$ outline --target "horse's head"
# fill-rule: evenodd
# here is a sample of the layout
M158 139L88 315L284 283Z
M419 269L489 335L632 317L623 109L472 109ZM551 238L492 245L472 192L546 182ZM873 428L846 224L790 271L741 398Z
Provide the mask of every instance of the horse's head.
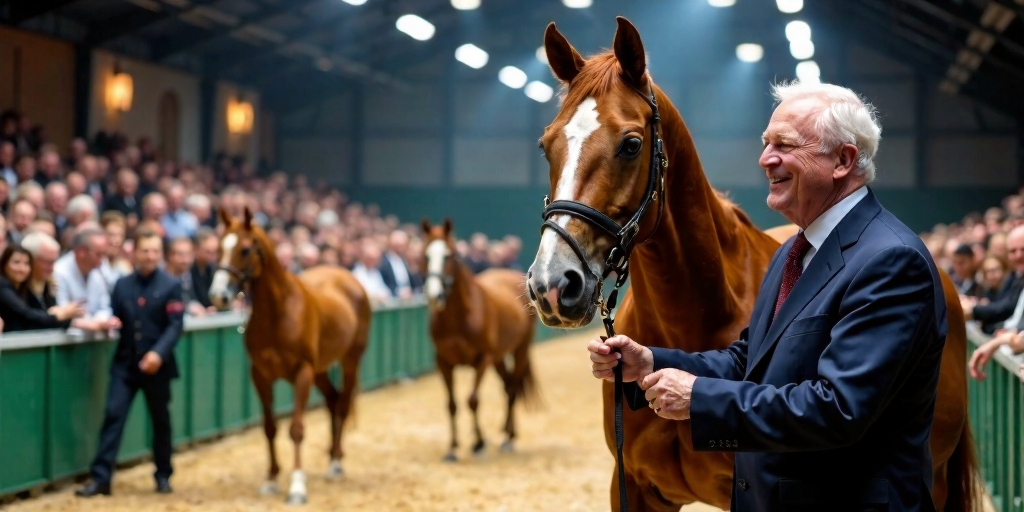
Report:
M209 296L212 304L219 309L227 308L232 300L251 280L259 277L263 271L265 255L259 240L265 238L260 227L252 222L252 214L246 206L242 222L234 219L224 210L220 208L220 216L225 228L220 242L219 257L219 264L212 281L209 291ZM270 257L276 256L270 253Z
M629 254L635 244L647 238L656 229L663 200L663 166L668 165L662 150L654 88L648 74L642 41L635 26L620 16L611 51L585 60L551 22L546 29L544 43L550 67L565 88L561 109L538 142L550 165L551 203L546 205L544 226L539 249L528 275L529 296L545 324L552 326L576 327L592 321L600 295L600 282L613 272L624 281Z
M456 250L452 236L452 221L447 217L442 226L432 226L425 217L422 221L422 228L425 236L424 251L424 259L427 269L424 285L424 292L431 308L438 310L443 309L455 277Z

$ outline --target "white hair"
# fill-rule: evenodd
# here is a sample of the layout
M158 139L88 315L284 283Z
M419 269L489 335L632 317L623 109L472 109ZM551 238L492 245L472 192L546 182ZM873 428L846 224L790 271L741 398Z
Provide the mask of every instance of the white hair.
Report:
M197 193L193 193L188 196L185 201L185 206L188 208L209 208L211 204L210 199L206 195Z
M85 212L91 213L91 217L94 221L98 214L98 210L95 200L90 196L86 194L79 194L72 198L67 204L66 211L68 217L72 217L80 213Z
M326 209L319 211L316 222L318 228L334 226L338 224L340 220L338 215L334 210Z
M843 144L854 144L858 150L857 169L869 183L875 179L875 169L874 158L877 152L882 130L875 107L849 88L826 83L806 83L795 81L773 85L772 94L777 103L810 97L821 99L827 106L818 116L814 125L821 142L819 149L821 153L830 153Z
M45 233L39 231L35 231L26 235L22 240L20 245L35 257L39 254L40 250L47 246L59 253L61 248L59 243L52 237Z

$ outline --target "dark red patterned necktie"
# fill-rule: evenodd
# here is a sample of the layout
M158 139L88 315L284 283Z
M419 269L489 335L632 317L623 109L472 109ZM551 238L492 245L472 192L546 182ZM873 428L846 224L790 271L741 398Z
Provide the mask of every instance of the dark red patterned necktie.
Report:
M792 290L802 273L802 260L811 246L809 242L806 238L803 231L800 231L795 239L788 256L785 265L783 278L775 308L775 315L777 315L781 306Z

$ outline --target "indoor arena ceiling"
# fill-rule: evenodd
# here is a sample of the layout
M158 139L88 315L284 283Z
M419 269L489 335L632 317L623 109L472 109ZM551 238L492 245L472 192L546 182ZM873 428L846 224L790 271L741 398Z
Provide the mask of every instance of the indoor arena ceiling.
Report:
M487 49L492 59L512 55L532 55L541 42L544 26L554 19L579 47L609 47L615 15L661 17L671 15L678 5L710 0L595 0L588 8L569 8L563 4L590 0L481 0L479 9L456 10L453 3L476 4L476 0L7 0L0 9L0 22L75 42L90 48L102 48L214 78L223 78L259 88L268 96L335 89L359 82L402 88L421 75L424 62L437 61L468 40ZM967 95L1024 120L1024 0L804 0L802 16L819 30L845 37L905 63L935 78L947 92ZM731 31L744 33L763 27L765 19L783 19L775 0L712 0L727 3L734 1ZM435 34L421 42L396 29L396 19L413 13L432 23Z

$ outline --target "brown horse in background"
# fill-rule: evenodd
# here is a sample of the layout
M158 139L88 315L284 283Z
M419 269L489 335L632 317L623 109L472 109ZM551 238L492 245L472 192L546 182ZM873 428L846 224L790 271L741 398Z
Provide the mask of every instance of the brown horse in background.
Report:
M361 284L345 268L325 266L313 267L296 276L285 269L277 259L274 245L259 226L252 222L252 213L246 207L243 221L233 220L223 209L219 212L226 228L221 239L220 262L210 289L211 301L219 308L225 308L239 291L248 285L252 307L251 315L245 329L244 341L251 363L251 377L261 403L270 458L269 478L260 488L261 494L273 494L279 492L276 480L279 470L274 443L277 428L272 406L274 381L282 378L293 385L294 399L290 436L294 444L294 464L287 504L302 504L307 502L306 477L301 464L300 448L304 435L303 417L312 384L320 390L331 415L331 437L329 477L342 476L342 428L352 409L361 358L367 346L372 310L368 296ZM340 362L343 378L341 390L335 388L326 373L335 362Z
M616 316L616 330L647 345L676 348L691 352L723 349L736 340L747 323L768 264L784 237L785 228L773 229L776 239L757 228L744 212L712 188L705 175L688 128L668 97L650 79L641 37L632 24L620 16L612 50L585 60L551 23L547 28L544 42L551 70L565 87L559 112L540 141L549 161L552 200L578 201L613 219L628 218L654 190L654 204L641 219L634 239L642 242L631 251L629 289ZM683 504L702 502L728 510L733 482L733 454L729 452L695 452L691 444L690 421L668 421L645 409L634 412L624 408L626 493L632 511L678 511ZM966 369L966 340L963 315L951 282L944 273L949 328L941 370L931 441L935 473L933 498L939 510L969 512L977 501L977 468L967 418ZM545 229L531 273L543 289L533 296L545 324L575 328L592 320L601 289L587 274L602 276L612 241L593 225L559 213L551 219L580 245L572 248L555 229ZM648 119L652 108L644 98L653 90L659 109L666 161L663 186L648 187L652 136ZM607 447L615 454L612 383L604 382L604 412ZM616 466L611 485L611 509L619 511L619 492ZM590 271L579 264L582 257Z
M466 264L458 260L452 235L452 222L446 218L442 226L432 226L425 218L421 224L425 237L424 253L427 270L424 288L430 308L430 332L436 351L436 363L447 387L451 429L451 445L443 460L455 462L458 443L456 420L457 407L454 392L454 367L460 365L471 366L475 372L473 387L467 403L473 414L476 441L472 449L475 455L482 455L485 447L478 416L478 390L487 368L493 366L502 381L507 398L506 432L507 438L501 446L502 451L512 451L516 435L514 409L517 399L522 399L527 406L537 391L530 358L530 348L536 328L536 320L525 297L525 276L523 272L498 268L488 269L475 276ZM512 360L511 369L506 362L510 355Z

